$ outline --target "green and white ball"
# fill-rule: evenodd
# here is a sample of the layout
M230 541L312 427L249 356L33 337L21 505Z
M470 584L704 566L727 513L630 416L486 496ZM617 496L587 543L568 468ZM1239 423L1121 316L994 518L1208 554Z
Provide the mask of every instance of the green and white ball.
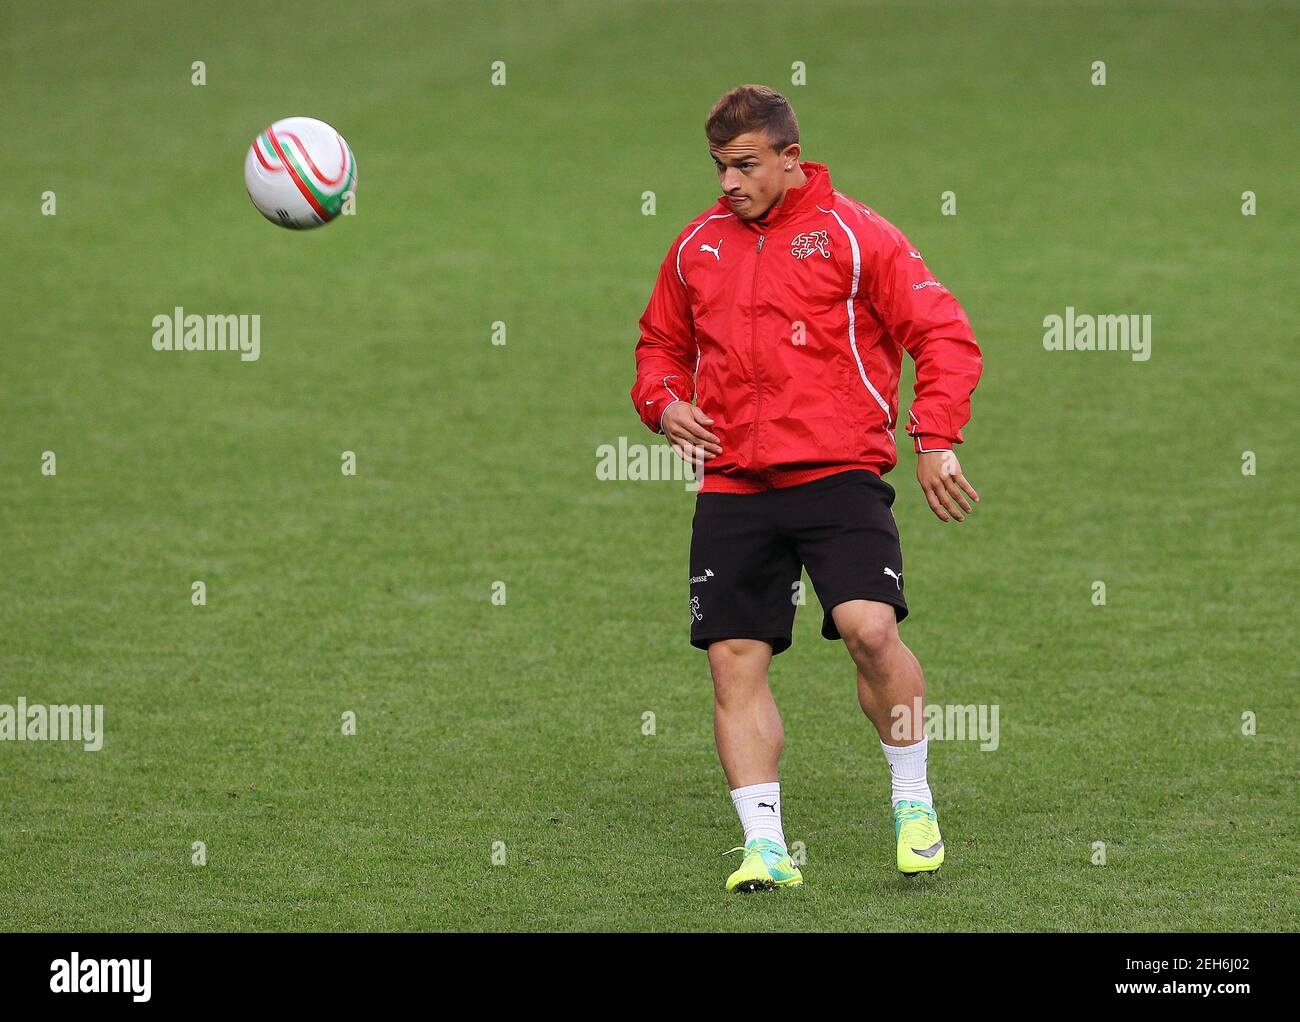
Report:
M246 156L244 173L247 190L255 206L269 220L289 229L310 229L329 222L340 214L356 186L356 162L349 146L334 128L322 121L304 117L291 117L274 122L255 138Z

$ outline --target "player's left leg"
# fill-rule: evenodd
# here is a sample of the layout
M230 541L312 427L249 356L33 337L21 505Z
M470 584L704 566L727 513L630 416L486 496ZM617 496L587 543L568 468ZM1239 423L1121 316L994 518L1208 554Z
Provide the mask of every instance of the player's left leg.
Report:
M895 495L892 486L868 470L851 470L781 491L782 518L813 583L824 612L822 634L826 639L843 639L858 668L857 682L861 706L875 725L891 770L898 867L905 873L933 872L942 864L944 855L926 775L927 744L923 732L924 675L918 662L899 636L897 624L907 616L901 547L891 508ZM903 709L904 732L893 732L895 708Z
M908 875L937 871L944 861L944 850L927 776L928 742L924 734L923 710L926 684L920 664L899 636L895 606L869 600L848 600L833 607L830 614L856 666L859 703L878 733L891 773L898 869Z

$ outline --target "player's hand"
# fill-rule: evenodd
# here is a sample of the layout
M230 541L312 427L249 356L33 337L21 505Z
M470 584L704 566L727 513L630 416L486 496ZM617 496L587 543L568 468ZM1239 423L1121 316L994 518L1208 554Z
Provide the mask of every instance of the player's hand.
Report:
M976 502L980 500L979 495L963 475L956 455L951 451L937 451L919 454L917 462L917 478L931 509L941 521L946 522L954 519L959 523L964 521L964 515L974 511L966 495Z
M667 407L661 421L663 431L670 444L680 457L694 468L701 468L704 461L710 460L722 452L718 439L707 427L713 424L713 420L697 407L686 401L678 400Z

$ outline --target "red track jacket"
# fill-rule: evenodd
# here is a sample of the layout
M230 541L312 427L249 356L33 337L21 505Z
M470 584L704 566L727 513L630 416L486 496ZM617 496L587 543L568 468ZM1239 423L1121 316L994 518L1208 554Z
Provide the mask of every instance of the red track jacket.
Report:
M849 469L866 468L882 476L897 463L895 436L902 351L906 348L917 365L915 394L906 425L918 452L947 449L960 442L983 362L966 314L952 294L937 280L901 232L877 214L833 189L826 165L803 161L807 184L789 189L762 226L737 218L724 196L682 230L667 253L641 321L632 399L645 425L659 433L664 410L674 401L694 401L711 419L723 453L705 464L702 491L743 493L799 484Z

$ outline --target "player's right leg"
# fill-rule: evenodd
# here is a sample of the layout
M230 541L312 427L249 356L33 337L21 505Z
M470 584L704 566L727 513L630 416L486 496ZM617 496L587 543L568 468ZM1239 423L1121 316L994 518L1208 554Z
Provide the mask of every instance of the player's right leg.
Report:
M772 648L766 641L751 639L732 639L713 642L707 650L714 688L714 731L718 754L731 789L775 782L784 739L782 722L768 683L768 667L773 655Z
M752 638L714 641L707 650L715 691L714 730L718 752L745 835L744 854L742 865L726 881L727 892L747 892L801 884L803 878L788 856L781 820L780 789L776 774L784 742L782 723L768 684L768 666L773 655L770 643Z
M701 493L697 498L691 546L691 643L708 652L715 693L715 741L745 838L743 862L727 881L727 891L746 891L798 885L803 880L786 852L777 769L783 743L781 721L767 683L770 659L790 646L800 562L770 513L771 502L765 494Z

